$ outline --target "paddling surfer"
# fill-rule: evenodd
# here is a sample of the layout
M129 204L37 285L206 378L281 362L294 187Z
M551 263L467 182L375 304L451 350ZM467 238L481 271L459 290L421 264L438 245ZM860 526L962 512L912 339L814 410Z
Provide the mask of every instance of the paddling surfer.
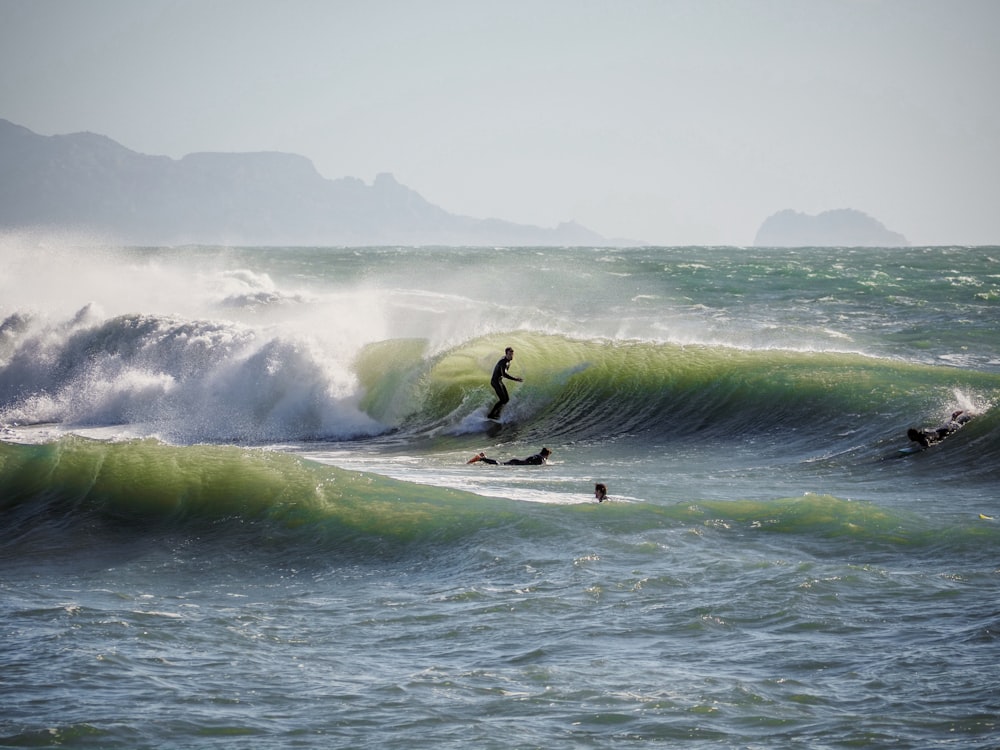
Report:
M548 458L552 453L550 449L543 447L538 453L523 459L517 458L513 458L503 462L502 465L543 465L547 463ZM481 451L466 463L470 464L480 462L491 465L497 465L501 463L500 461L488 457Z
M925 447L938 442L955 432L972 419L972 415L963 410L959 410L952 413L950 420L944 424L934 429L928 430L919 430L915 428L911 428L906 432L909 439L916 442Z
M504 356L495 364L490 383L497 395L498 401L487 415L488 419L495 420L499 419L502 409L510 400L506 386L503 382L504 378L523 383L523 378L509 375L508 370L515 351L510 347L506 347Z

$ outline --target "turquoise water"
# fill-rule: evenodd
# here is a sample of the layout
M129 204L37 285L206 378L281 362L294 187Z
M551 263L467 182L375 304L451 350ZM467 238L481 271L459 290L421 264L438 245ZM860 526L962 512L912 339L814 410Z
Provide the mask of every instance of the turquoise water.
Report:
M1000 248L831 249L89 248L6 239L0 282L0 622L0 747L596 747L650 744L714 748L995 746L1000 576L1000 426L994 406L1000 393ZM498 432L481 419L493 401L488 372L507 344L514 347L512 398ZM964 429L925 452L903 454L908 426L935 426L958 408L977 415ZM469 466L471 454L525 457L544 445L555 452L547 467ZM592 501L597 481L608 483L611 503Z

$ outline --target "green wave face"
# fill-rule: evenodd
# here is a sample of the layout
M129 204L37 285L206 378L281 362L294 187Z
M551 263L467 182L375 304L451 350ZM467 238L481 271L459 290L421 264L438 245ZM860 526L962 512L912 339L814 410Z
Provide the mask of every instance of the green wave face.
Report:
M548 546L558 536L604 533L620 538L657 529L685 529L692 533L785 534L807 538L843 554L843 543L865 547L973 549L1000 541L1000 525L980 522L940 529L927 519L906 511L824 495L758 500L684 500L668 504L629 503L554 505L515 502L327 466L282 453L228 446L170 446L152 440L112 443L69 437L44 445L0 444L1 548L46 546L47 540L87 533L97 525L122 542L160 533L182 533L206 543L222 536L240 545L276 549L282 556L348 554L359 560L378 555L454 553L463 548L471 549L500 533L519 544Z
M56 442L43 445L0 444L0 511L5 516L8 537L41 523L83 524L89 520L137 525L146 530L193 527L238 529L244 524L261 524L275 531L306 531L326 543L379 539L396 545L426 538L446 538L473 533L483 526L482 498L475 495L326 466L283 453L229 446L171 446L152 440L111 443L66 436ZM502 522L504 512L491 511L492 522Z
M515 421L530 421L537 432L584 437L602 433L657 432L686 434L708 429L732 434L786 425L830 429L830 423L870 418L873 413L892 423L934 418L955 408L988 411L1000 393L1000 377L994 374L901 362L848 353L759 350L666 344L595 341L521 332L502 337L483 337L436 355L428 354L426 342L411 340L382 342L363 349L355 365L366 394L361 404L371 417L390 425L417 428L456 422L495 401L488 380L493 366L507 344L516 350L510 373L523 377L525 382L508 384L513 398L505 413Z

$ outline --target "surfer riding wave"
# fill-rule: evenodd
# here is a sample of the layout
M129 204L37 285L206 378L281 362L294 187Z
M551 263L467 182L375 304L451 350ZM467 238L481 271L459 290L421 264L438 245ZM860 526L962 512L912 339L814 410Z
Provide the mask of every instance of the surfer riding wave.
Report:
M519 382L523 382L522 378L508 374L508 369L515 353L512 347L506 347L504 357L500 358L494 367L491 379L491 385L497 395L498 400L487 416L488 419L495 420L499 419L503 407L509 402L510 398L506 387L503 382L504 378Z

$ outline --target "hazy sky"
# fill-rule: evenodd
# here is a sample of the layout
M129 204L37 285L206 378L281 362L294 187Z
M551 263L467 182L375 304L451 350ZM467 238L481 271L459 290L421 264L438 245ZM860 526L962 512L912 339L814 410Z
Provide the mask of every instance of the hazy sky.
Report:
M353 175L369 183L383 171L449 212L547 226L573 219L607 237L627 237L657 244L750 244L763 219L785 207L809 213L844 207L864 211L917 244L1000 244L1000 2L993 0L603 0L398 0L86 0L0 0L0 116L44 135L89 131L106 135L135 151L177 158L198 151L282 151L305 155L327 179Z

